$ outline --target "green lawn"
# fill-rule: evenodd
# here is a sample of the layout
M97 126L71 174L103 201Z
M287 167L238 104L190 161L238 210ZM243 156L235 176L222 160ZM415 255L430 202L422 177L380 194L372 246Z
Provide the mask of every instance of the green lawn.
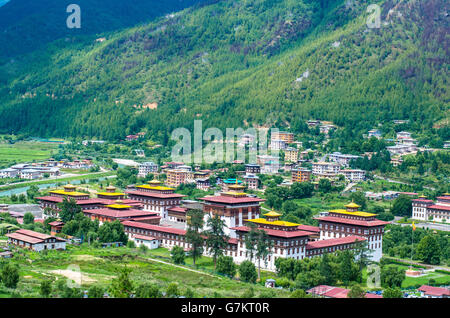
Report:
M10 166L13 162L20 163L25 162L40 161L44 161L48 159L57 152L57 144L38 142L18 142L13 144L1 143L0 146L0 166Z
M441 273L437 272L430 272L429 274L419 277L410 277L406 276L405 280L403 280L401 288L407 289L419 285L429 284L429 279L434 279L437 285L450 285L450 274ZM409 269L409 266L405 265L393 264L389 264L389 266L394 266L401 269L405 270ZM367 269L363 269L363 280L365 283L367 276Z

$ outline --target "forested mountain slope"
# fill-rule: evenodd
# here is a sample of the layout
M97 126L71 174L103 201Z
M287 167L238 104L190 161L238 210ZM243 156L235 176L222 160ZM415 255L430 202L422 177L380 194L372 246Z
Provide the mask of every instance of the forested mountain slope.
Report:
M381 28L369 29L366 24L368 7L373 1L331 0L230 0L189 8L172 15L165 15L152 22L129 28L117 29L99 34L85 34L55 41L36 51L7 60L0 68L0 130L4 132L26 132L38 135L71 136L96 136L109 139L118 139L146 128L159 141L165 142L175 127L191 127L194 119L203 119L203 126L234 127L273 125L290 127L295 131L302 131L304 120L312 118L332 121L347 128L350 136L372 127L375 123L398 119L410 119L416 130L428 130L438 121L448 117L448 30L448 4L445 0L411 1L381 0ZM94 41L100 36L106 38L104 42Z

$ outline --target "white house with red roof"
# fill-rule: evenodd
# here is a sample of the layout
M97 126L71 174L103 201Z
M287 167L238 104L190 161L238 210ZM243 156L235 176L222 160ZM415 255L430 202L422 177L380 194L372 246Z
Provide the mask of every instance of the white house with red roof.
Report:
M423 285L417 289L420 291L422 297L431 298L450 298L450 288L436 287L425 285Z
M417 199L412 200L412 218L417 220L432 221L450 223L450 194L447 193L442 196L436 198L437 201L430 200L423 196L422 196Z
M30 249L39 252L43 250L54 250L52 249L61 250L66 250L66 241L61 238L45 234L29 230L21 229L13 233L5 234L8 238L8 244L16 245L17 246Z
M338 287L331 286L325 285L320 285L306 291L306 293L311 295L313 296L327 298L348 298L348 294L350 291L350 289L346 289ZM381 295L366 293L364 298L383 298Z

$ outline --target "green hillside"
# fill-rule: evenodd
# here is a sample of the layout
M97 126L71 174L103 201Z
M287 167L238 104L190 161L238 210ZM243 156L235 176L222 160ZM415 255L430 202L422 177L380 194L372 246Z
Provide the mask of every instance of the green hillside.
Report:
M29 53L6 60L0 67L0 118L0 133L29 133L42 136L76 136L118 139L146 128L157 142L166 142L172 129L179 127L192 127L194 119L202 119L204 127L244 127L248 125L276 125L298 131L304 129L304 121L311 118L334 121L337 125L345 127L350 137L372 128L377 122L386 123L393 119L410 119L412 130L434 132L432 125L448 116L448 35L448 3L443 0L419 1L378 1L382 9L380 29L370 29L366 26L367 8L373 1L331 0L236 0L191 7L172 15L164 15L151 22L128 28L119 28L102 33L87 33L55 41ZM95 40L104 37L103 43Z

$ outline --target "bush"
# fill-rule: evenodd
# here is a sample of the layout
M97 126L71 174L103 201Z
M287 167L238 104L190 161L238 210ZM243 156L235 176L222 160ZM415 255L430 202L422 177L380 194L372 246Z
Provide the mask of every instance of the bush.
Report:
M290 298L308 298L310 297L304 290L300 289L297 289L291 293Z
M131 241L128 241L126 246L129 248L136 248L136 246L135 242L130 240Z
M233 258L229 256L220 256L217 261L216 269L218 273L220 273L232 278L235 276L236 272L236 265L233 261Z
M142 284L140 285L139 285L136 291L136 298L158 298L162 297L162 294L158 286L153 284Z
M175 283L170 283L167 288L166 293L166 297L171 298L175 298L179 296L178 285Z
M242 295L242 298L253 298L254 296L254 289L251 287L245 291Z
M291 282L287 278L283 277L282 278L276 279L276 286L279 286L285 288L289 288L291 286Z
M274 291L272 290L266 290L268 291L263 291L260 293L259 298L274 298L276 295Z
M19 281L19 272L17 267L12 265L8 263L8 264L4 265L1 271L0 275L0 279L4 285L5 287L14 289L16 288Z
M243 262L242 262L239 267L240 280L246 282L255 283L257 278L257 274L256 269L253 263L247 260Z
M184 264L185 262L185 253L183 248L179 246L174 246L171 251L171 257L174 264Z
M90 287L88 291L88 298L103 298L104 292L103 288L99 287L101 286L94 285Z
M48 279L44 279L46 280L41 281L40 288L40 293L43 298L48 298L50 295L52 291L52 281Z

